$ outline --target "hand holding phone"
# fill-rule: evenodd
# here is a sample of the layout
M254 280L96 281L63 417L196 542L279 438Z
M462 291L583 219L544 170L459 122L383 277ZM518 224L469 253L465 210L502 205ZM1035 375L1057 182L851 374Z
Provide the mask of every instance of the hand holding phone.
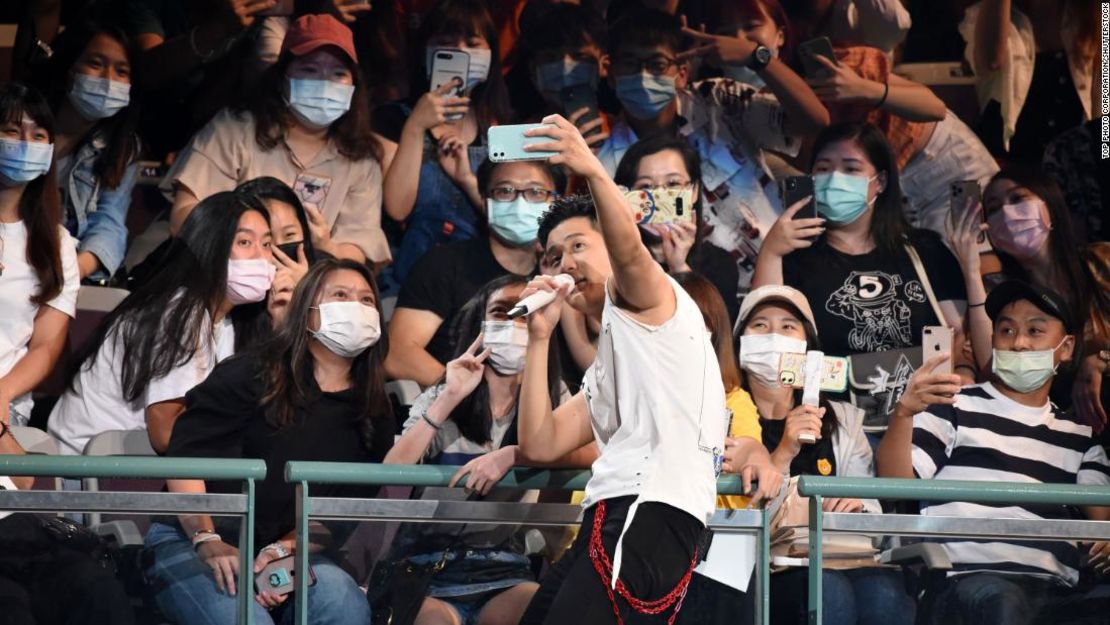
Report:
M536 160L544 160L558 154L552 151L525 151L524 146L547 143L551 140L544 136L527 137L525 131L543 128L552 126L543 124L520 124L495 126L490 127L487 134L488 155L491 162L506 162Z
M824 57L835 65L839 65L829 37L819 37L802 43L798 47L798 52L806 79L825 79L830 77L829 71L816 57Z
M816 206L812 199L814 195L814 181L812 176L803 175L799 176L790 176L782 180L780 184L780 194L782 198L782 204L784 208L789 207L802 200L809 198L808 202L794 214L794 219L817 218Z
M267 593L279 597L287 595L295 590L294 556L290 555L270 562L255 577L255 588L257 593ZM317 583L315 575L310 565L308 569L309 575L309 586L313 586Z
M943 374L951 374L953 370L952 363L952 357L954 349L954 334L951 328L943 326L925 326L922 331L922 361L924 362L943 354L948 354L949 358L935 367L932 373Z
M693 221L695 216L693 206L693 188L676 189L656 188L632 190L625 192L625 199L633 213L634 218L638 224L648 226L672 224L678 222L688 222Z

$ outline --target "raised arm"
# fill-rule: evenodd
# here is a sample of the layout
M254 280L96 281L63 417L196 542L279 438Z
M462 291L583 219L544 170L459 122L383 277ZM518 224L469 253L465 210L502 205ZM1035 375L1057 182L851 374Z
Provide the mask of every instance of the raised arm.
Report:
M994 71L999 69L1006 63L1009 56L1008 38L1011 8L1011 0L982 0L976 20L974 33L975 41L974 60L979 70L984 70Z
M528 131L527 135L534 137L549 137L551 141L525 146L526 151L552 151L558 153L549 159L550 164L561 165L587 181L595 204L599 225L613 270L612 285L621 308L637 314L647 323L661 323L672 317L676 306L676 299L665 272L643 244L636 223L622 193L574 125L560 115L550 115L542 121L549 126Z
M551 336L559 320L560 310L568 289L557 285L553 277L541 276L534 279L522 294L522 299L538 290L559 291L556 300L529 317L529 340L526 352L524 371L518 404L518 419L519 457L527 463L553 463L592 442L593 436L584 392L580 391L567 402L553 410L548 385L548 354L551 347Z
M409 217L416 203L424 148L424 137L428 130L439 124L445 123L449 115L466 114L470 99L449 97L444 95L456 86L448 82L435 91L424 94L417 102L404 125L390 164L385 174L383 184L383 203L386 214L396 221L403 221Z
M992 352L993 325L985 310L986 292L981 273L981 260L978 248L978 239L987 228L981 217L982 205L977 203L972 209L963 211L949 228L947 237L949 245L957 259L963 274L967 295L967 325L976 364L979 371L985 371L989 368Z
M947 106L927 86L902 78L892 73L887 78L885 83L865 78L843 63L837 64L822 56L814 56L817 60L828 69L827 77L809 79L808 84L812 87L818 98L827 103L860 103L881 109L910 121L919 122L941 121L947 113Z
M891 416L887 431L883 435L876 457L876 471L879 477L916 478L912 459L914 420L916 415L926 410L931 404L955 404L955 395L960 391L960 379L958 375L934 373L936 367L950 358L947 353L926 361L914 374Z

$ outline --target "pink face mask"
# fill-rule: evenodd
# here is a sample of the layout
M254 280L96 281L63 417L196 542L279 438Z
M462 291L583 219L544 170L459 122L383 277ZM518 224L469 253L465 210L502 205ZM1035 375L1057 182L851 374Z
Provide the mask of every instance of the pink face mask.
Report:
M264 259L229 259L228 264L228 272L226 289L228 300L234 305L238 305L259 302L264 299L273 282L276 270L272 263Z
M1033 199L1014 204L1004 204L1001 209L991 214L987 219L991 239L1002 251L1019 258L1029 258L1035 256L1046 244L1050 229L1043 218L1044 202L1038 199Z

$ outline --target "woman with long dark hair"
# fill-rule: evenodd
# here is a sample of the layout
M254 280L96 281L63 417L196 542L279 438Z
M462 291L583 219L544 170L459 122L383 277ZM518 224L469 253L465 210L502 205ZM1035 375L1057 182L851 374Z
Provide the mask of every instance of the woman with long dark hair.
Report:
M346 259L327 258L314 264L295 292L282 329L256 351L227 360L186 397L187 408L174 426L168 456L255 458L267 461L267 478L257 485L255 539L262 547L254 558L254 572L294 552L294 489L283 478L283 468L289 460L380 462L392 443L394 430L381 361L389 348L380 324L381 311L374 279L366 265ZM159 608L173 623L236 623L238 591L255 593L255 622L262 625L289 621L290 596L253 591L253 580L239 580L238 522L204 515L185 515L153 524L145 539L153 559L146 572ZM334 563L340 540L322 525L313 529L309 560L316 581L305 598L309 603L310 623L318 625L366 625L371 617L365 595L349 575ZM192 480L170 480L170 492L238 492L239 485ZM373 495L360 488L322 486L314 493L322 496Z
M264 300L274 278L270 246L271 235L265 208L255 197L235 192L221 192L206 199L197 206L168 251L168 261L107 316L81 353L75 358L68 389L55 406L49 421L49 430L62 444L63 453L81 454L88 440L102 431L147 428L154 450L165 451L175 419L183 410L185 393L203 380L219 361L252 345L267 328Z
M31 391L51 373L63 349L69 321L75 314L79 278L74 247L68 235L60 225L60 211L53 157L55 134L54 120L49 105L40 93L18 83L11 83L0 87L0 419L24 426L30 418L32 405Z
M816 303L815 320L827 353L844 356L920 345L922 327L942 324L961 329L966 299L956 260L934 232L910 228L902 211L902 197L895 158L883 133L871 124L836 124L823 131L816 140L812 165L815 191L813 198L803 199L784 211L767 236L756 267L756 285L785 284L799 289L810 302ZM817 216L800 218L798 212L815 204Z
M447 242L474 238L483 230L485 205L477 183L476 168L486 157L485 135L490 126L509 121L508 95L502 73L497 31L487 4L479 0L441 0L430 12L416 40L420 43L416 53L422 62L414 64L411 94L423 94L414 102L395 103L376 112L379 131L396 151L384 181L384 208L390 218L405 225L398 253L388 275L399 286L415 263L431 248ZM465 52L469 60L466 84L462 86L465 97L449 96L457 85L448 84L436 91L429 91L433 56L439 49Z
M132 100L133 62L137 50L123 31L114 26L92 23L69 26L52 45L54 52L47 66L36 77L56 116L58 135L55 148L63 210L62 221L78 242L78 263L81 277L108 278L119 268L126 252L128 233L126 223L132 192L138 177L139 139L137 132L138 107Z
M277 63L266 71L249 100L218 115L196 135L166 179L173 185L174 201L170 222L172 233L178 233L196 202L216 192L234 189L240 183L261 176L276 176L295 190L314 221L324 222L330 231L334 255L360 261L387 262L390 258L381 224L381 147L371 130L367 84L362 77L350 29L330 15L305 15L292 22Z
M1098 244L1085 249L1073 230L1070 213L1058 185L1038 169L1011 164L994 177L984 191L983 205L968 211L957 221L948 241L959 258L970 302L968 318L969 331L976 362L982 373L991 368L993 324L979 303L985 302L989 288L998 282L997 278L1022 280L1060 293L1068 303L1072 318L1083 322L1083 340L1075 360L1079 368L1066 367L1053 387L1053 400L1064 407L1070 402L1077 414L1098 433L1104 428L1106 421L1102 384L1108 365L1107 350L1110 346L1110 306L1105 305L1105 294L1096 287L1096 276L1110 272L1105 259L1092 252ZM982 274L977 238L987 231L1002 266L1002 276L988 276L990 284Z
M414 463L426 461L442 465L462 465L453 481L467 477L467 490L484 495L515 465L523 462L516 441L516 413L528 334L523 321L512 321L507 316L527 284L528 278L511 274L487 283L456 316L452 334L456 357L447 364L445 381L427 390L414 403L400 439L386 457L386 463ZM415 621L416 625L486 624L517 622L537 589L520 532L514 527L492 532L486 528L460 536L457 528L407 528L394 543L392 558L401 558L418 565L439 562L447 551L448 565L432 577L429 592ZM567 395L559 378L558 351L549 352L548 385L552 405L559 405ZM591 445L565 459L569 465L586 467L597 454Z
M810 304L799 290L783 286L766 286L753 290L744 300L736 330L740 366L744 375L742 386L750 395L758 413L763 441L777 470L789 475L831 475L855 477L875 477L872 449L863 430L863 411L850 404L821 398L819 407L801 403L801 392L780 381L780 362L784 353L804 353L809 349L821 349ZM862 625L913 621L914 602L905 592L901 571L871 567L823 572L825 615L839 625ZM772 576L770 588L772 624L799 625L808 621L804 590L808 576L805 568L795 568ZM877 500L842 499L830 498L823 502L824 510L831 512L863 512L877 514L883 512ZM802 434L809 434L817 442L808 444Z

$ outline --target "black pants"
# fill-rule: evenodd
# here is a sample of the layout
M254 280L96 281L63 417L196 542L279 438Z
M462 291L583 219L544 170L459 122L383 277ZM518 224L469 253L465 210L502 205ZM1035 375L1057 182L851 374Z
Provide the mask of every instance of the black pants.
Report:
M0 625L134 625L134 615L122 585L110 572L86 554L53 544L32 515L18 514L0 520L0 530L6 546L0 554Z
M1110 622L1110 586L1103 584L1074 588L1067 588L1046 580L1028 576L975 573L935 581L930 590L931 597L924 611L926 625L1104 625Z
M755 574L751 578L747 592L743 592L702 575L695 574L692 579L680 613L676 621L676 625L754 625L756 596L754 592Z
M702 523L689 514L665 504L649 502L640 505L623 541L622 565L618 576L635 598L650 600L661 598L671 591L685 574L704 531ZM540 582L540 586L521 620L521 625L608 625L616 622L611 601L589 555L589 543L597 506L586 509L578 536L572 546ZM602 542L611 559L615 558L615 547L634 496L606 500L606 518L602 528ZM638 614L618 595L617 604L626 625L652 625L666 623L672 610L654 616Z

